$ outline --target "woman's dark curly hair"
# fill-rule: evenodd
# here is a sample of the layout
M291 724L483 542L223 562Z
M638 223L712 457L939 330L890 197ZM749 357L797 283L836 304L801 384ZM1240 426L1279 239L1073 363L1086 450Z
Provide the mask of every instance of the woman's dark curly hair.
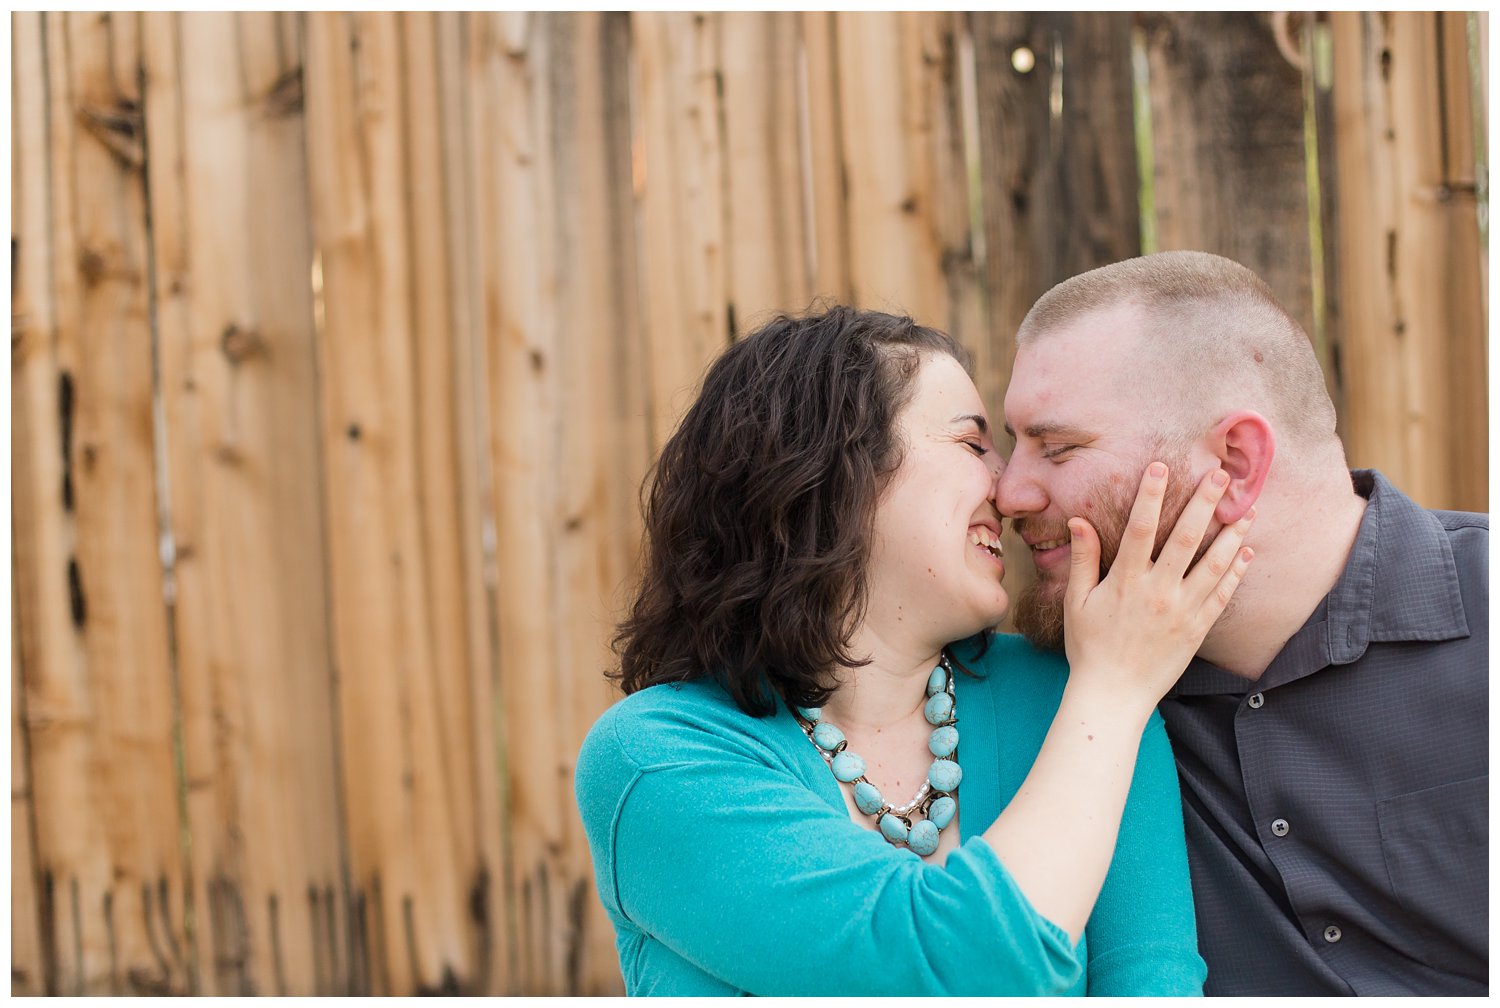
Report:
M924 353L946 353L971 371L969 354L949 336L903 317L840 306L798 317L779 316L729 348L707 371L698 397L661 453L646 486L643 582L613 642L621 660L617 676L625 692L706 677L719 681L741 709L756 717L775 713L777 695L794 706L820 706L835 689L833 670L867 664L847 648L864 615L876 501L901 461L903 444L896 426Z

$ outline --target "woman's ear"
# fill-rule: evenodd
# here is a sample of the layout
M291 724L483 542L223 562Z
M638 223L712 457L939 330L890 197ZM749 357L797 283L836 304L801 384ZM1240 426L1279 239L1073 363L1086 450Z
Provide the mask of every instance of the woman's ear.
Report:
M1261 494L1275 454L1275 434L1269 421L1259 413L1242 409L1227 416L1210 431L1210 446L1218 458L1220 466L1229 474L1230 482L1216 508L1214 517L1222 524L1228 525L1240 519L1255 503Z

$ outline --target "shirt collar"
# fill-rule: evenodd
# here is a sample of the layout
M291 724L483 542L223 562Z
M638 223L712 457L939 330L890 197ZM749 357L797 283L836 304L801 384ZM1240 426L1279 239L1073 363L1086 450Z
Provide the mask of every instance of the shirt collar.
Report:
M1329 666L1358 661L1372 641L1437 641L1466 637L1469 631L1450 542L1439 520L1399 491L1378 470L1352 470L1353 490L1368 501L1344 570L1332 589L1309 616L1302 628L1289 640L1260 679L1252 683L1196 657L1168 696L1199 694L1243 693L1250 689L1265 689Z
M1414 503L1376 470L1354 470L1354 489L1369 500L1347 567L1328 597L1330 663L1343 664L1359 659L1372 641L1438 641L1466 637L1469 631L1450 540L1437 517Z

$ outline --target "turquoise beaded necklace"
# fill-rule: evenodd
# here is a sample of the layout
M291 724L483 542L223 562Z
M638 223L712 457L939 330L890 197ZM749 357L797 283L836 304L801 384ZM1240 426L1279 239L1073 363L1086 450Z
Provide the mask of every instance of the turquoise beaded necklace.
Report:
M875 818L881 835L894 846L904 846L922 856L930 855L938 849L940 832L952 822L957 809L954 793L963 777L957 759L958 737L953 672L945 652L929 676L924 717L934 727L929 740L929 749L936 757L915 799L900 808L887 803L876 786L865 778L866 762L848 749L848 742L840 729L821 719L821 708L794 708L800 725L829 765L837 781L853 785L855 806L863 813ZM926 817L914 825L910 816L917 811Z

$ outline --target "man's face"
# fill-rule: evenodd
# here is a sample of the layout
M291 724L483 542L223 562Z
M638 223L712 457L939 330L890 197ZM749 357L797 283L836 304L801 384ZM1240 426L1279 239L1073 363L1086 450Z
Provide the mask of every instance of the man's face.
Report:
M1131 321L1123 310L1090 315L1019 350L1005 399L1006 428L1016 437L1016 447L998 482L997 505L1029 548L1039 577L1017 600L1014 616L1017 629L1040 647L1063 647L1062 603L1070 568L1068 518L1079 515L1091 522L1100 535L1103 572L1113 563L1145 468L1153 459L1167 463L1170 475L1156 547L1161 548L1202 474L1195 469L1187 439L1161 435L1161 398L1171 391L1171 376L1161 376L1152 390L1133 380ZM1211 460L1204 459L1200 471L1206 471Z

